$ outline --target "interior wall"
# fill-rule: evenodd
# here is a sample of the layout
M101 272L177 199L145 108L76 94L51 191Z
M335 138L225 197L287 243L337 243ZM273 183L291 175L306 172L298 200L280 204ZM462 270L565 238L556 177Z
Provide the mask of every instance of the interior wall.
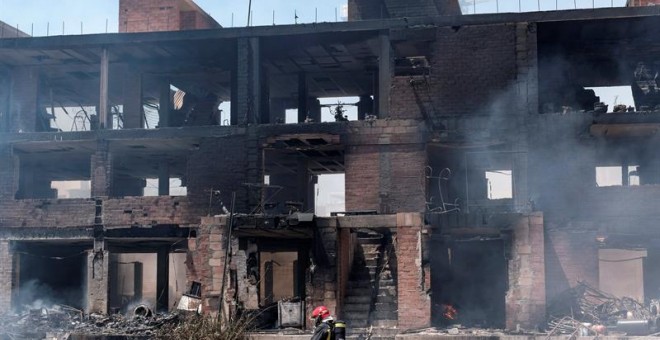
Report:
M599 287L602 291L618 297L630 297L635 299L639 302L644 303L645 294L644 287L644 260L647 256L647 251L644 249L631 250L633 249L599 249Z
M295 287L298 256L298 252L260 252L260 278L261 276L260 297L261 301L265 304L277 301L284 298L289 298L295 296Z
M114 278L110 278L110 288L111 292L110 301L110 308L119 308L123 311L130 309L132 305L140 303L145 303L155 309L157 299L156 284L156 263L157 255L154 253L122 253L120 254L112 254L110 266L114 268L113 273L115 273Z

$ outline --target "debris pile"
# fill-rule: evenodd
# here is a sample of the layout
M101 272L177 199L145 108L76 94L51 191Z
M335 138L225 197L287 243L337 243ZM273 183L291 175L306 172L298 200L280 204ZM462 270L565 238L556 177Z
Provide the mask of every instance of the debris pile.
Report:
M13 339L43 339L48 334L116 335L142 337L148 338L154 335L161 326L177 323L178 319L177 314L156 314L150 317L140 315L130 316L119 314L106 315L96 314L87 315L79 310L68 306L56 305L51 308L32 309L21 313L8 314L0 316L0 338L4 336Z
M650 309L633 299L628 297L619 298L594 288L581 281L577 286L562 293L548 308L549 319L548 324L550 335L559 334L584 335L597 334L603 334L609 330L626 332L630 333L629 326L634 324L642 333L650 333L650 326L654 321Z

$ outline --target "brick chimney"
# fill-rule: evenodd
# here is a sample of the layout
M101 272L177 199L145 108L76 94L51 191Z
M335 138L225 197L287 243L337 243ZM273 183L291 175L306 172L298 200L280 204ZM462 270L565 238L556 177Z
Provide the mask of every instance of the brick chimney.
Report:
M458 0L348 0L348 21L409 17L430 16L461 15L461 10Z
M168 31L217 28L222 27L215 20L191 0L119 0L119 32L135 32Z
M650 6L660 5L660 0L628 0L627 2L627 6L630 7Z

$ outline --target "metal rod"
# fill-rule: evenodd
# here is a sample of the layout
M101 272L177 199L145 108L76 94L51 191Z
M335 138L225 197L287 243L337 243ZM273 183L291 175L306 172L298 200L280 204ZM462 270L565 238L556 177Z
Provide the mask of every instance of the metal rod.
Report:
M221 286L219 306L218 321L222 324L222 318L225 290L225 285L227 278L227 271L231 246L231 238L233 226L234 213L235 205L236 191L232 192L232 197L231 208L228 226L227 235L226 249L223 267L222 285Z
M108 33L108 20L106 17L105 29L105 33Z
M251 10L252 0L249 0L248 10L247 25L248 26L250 26Z
M317 23L318 21L318 8L315 8L315 21L313 22Z
M476 14L476 0L473 0L473 14Z
M272 25L275 25L275 10L273 10L272 13Z
M538 6L537 4L538 10L539 11L541 11L540 4L540 0L537 1Z
M47 34L45 35L49 36L49 25L50 27L49 22L47 22L47 33L46 31Z

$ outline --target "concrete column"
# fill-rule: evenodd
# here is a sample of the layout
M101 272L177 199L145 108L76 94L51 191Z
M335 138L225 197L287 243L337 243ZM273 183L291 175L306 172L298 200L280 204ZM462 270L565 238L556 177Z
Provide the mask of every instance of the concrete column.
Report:
M313 122L321 122L322 111L321 105L319 99L313 98L309 98L308 102L309 104L309 115Z
M249 91L249 78L248 74L249 64L249 41L245 38L239 38L237 41L237 50L235 67L232 72L231 106L230 121L232 125L243 124L247 123L246 121L248 109Z
M9 241L3 240L5 241L0 241L0 313L5 313L11 311L12 289L12 282L14 282L13 253L11 250Z
M9 73L4 71L0 71L0 132L8 132L10 129L9 100L10 96L10 87L11 85Z
M269 123L284 123L286 120L286 101L281 99L275 99L270 102L270 116Z
M303 123L306 119L309 112L308 101L308 87L307 76L304 72L298 73L298 123Z
M85 313L100 313L105 314L108 310L109 284L110 277L108 277L109 269L109 253L105 248L105 243L101 238L94 241L94 248L88 251L87 264L87 295Z
M170 123L169 121L171 108L170 89L170 84L169 80L163 80L160 87L159 104L159 119L158 128L166 127L170 127Z
M270 92L269 79L265 69L261 69L261 87L260 100L259 123L262 124L266 124L271 123L270 112L271 107L270 102Z
M162 248L158 250L157 257L157 274L156 281L157 303L157 311L167 311L169 307L169 250L166 248Z
M142 76L140 71L129 66L125 68L123 83L123 129L135 129L143 127L143 114L142 91Z
M249 54L250 64L249 75L250 89L249 94L248 124L258 124L261 116L261 79L260 48L260 42L258 37L249 38Z
M103 140L98 142L97 146L97 150L91 157L91 197L107 197L111 195L112 179L112 159L108 142Z
M108 97L109 75L109 57L107 48L103 48L101 56L100 71L100 83L99 106L99 111L98 111L100 126L101 129L112 129L112 118L109 114Z
M18 157L13 154L12 149L10 145L2 145L0 148L0 200L6 199L10 200L15 198L16 192L18 191L19 175L19 167L20 165Z
M358 120L363 120L367 117L365 116L373 113L373 99L370 97L372 96L364 95L360 97L357 108L358 110Z
M37 108L39 76L37 67L18 67L11 70L11 91L9 109L11 124L10 132L34 132L36 127Z
M303 203L302 211L306 211L312 207L314 200L309 201L310 192L313 192L313 186L310 190L310 178L308 170L308 164L307 159L303 158L299 158L298 161L297 171L298 185L297 199Z
M384 118L389 117L389 101L391 84L392 70L391 45L389 34L388 32L384 32L379 35L380 43L380 48L378 82L379 85L378 90L378 114L379 118Z
M170 187L169 164L167 160L159 162L159 166L158 189L158 196L169 196Z

